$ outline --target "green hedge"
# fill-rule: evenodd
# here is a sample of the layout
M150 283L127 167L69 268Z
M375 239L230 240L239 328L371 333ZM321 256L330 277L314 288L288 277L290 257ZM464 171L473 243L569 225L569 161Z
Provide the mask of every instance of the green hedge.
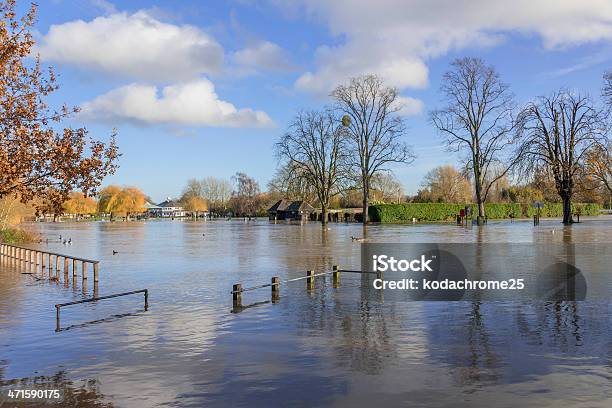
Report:
M403 204L378 204L369 206L369 219L374 222L393 223L411 222L414 217L420 221L447 221L454 220L459 213L466 205L462 204L438 203L407 203ZM485 206L488 219L501 219L513 217L520 218L532 218L536 211L530 204L510 203L506 204L488 203ZM562 217L563 209L561 203L546 203L541 211L541 217ZM582 216L591 215L598 215L601 208L598 204L573 204L573 213L579 212ZM475 217L478 213L477 204L469 204Z

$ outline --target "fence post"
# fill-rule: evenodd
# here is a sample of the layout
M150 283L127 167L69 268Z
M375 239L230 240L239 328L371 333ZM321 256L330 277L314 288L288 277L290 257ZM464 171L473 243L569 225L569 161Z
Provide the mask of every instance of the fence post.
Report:
M46 268L46 263L45 259L46 257L46 253L41 252L40 254L41 262L41 268L43 272Z
M87 263L84 261L82 261L82 280L85 281L87 280Z
M60 306L56 304L55 306L56 308L56 332L59 332L60 330Z
M98 271L99 265L96 261L94 264L93 262L93 270L94 278L94 282L98 282Z
M73 259L72 271L73 279L73 284L77 283L76 282L77 276L77 260L75 259Z
M333 265L333 271L332 275L333 279L333 284L334 286L338 286L340 282L340 275L339 266L337 265Z
M307 288L309 289L313 289L314 287L314 271L312 270L308 270L306 276L307 274L307 280L306 278L307 284Z
M69 259L66 257L64 257L64 272L65 280L69 279L68 278L69 268Z
M237 308L241 307L242 301L242 285L240 284L234 284L233 287L233 305L236 309Z
M144 296L144 304L145 310L148 310L148 289L145 289Z
M280 278L278 277L272 277L271 280L271 290L272 300L273 302L277 300L278 300L279 296L280 288Z
M60 269L60 257L61 256L57 255L55 257L55 267L56 277L59 283Z

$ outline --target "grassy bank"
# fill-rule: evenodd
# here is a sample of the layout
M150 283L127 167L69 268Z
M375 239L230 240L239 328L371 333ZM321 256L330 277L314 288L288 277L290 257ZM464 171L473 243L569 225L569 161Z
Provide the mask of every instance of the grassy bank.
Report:
M389 223L397 223L412 222L413 217L419 221L453 221L466 204L432 203L404 203L402 204L376 204L369 207L370 220L374 222ZM504 204L490 203L485 205L487 217L491 219L520 218L531 218L537 211L530 204L512 203ZM599 215L600 205L596 204L577 204L572 205L572 213L578 213L583 216ZM563 213L562 203L545 203L541 211L541 217L562 217ZM477 204L468 204L472 209L472 214L478 214Z
M11 244L20 244L32 242L35 242L37 237L32 233L28 231L19 228L11 227L7 227L9 228L0 229L0 242Z

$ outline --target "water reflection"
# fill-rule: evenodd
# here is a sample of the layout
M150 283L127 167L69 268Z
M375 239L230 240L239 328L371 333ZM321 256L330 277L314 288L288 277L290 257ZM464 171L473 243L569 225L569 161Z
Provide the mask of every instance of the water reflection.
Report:
M537 229L526 223L489 223L484 229L443 225L371 226L365 230L359 225L331 223L328 231L316 224L286 225L263 222L180 222L96 223L44 225L46 235L62 234L74 238L72 247L49 249L101 260L100 282L74 288L35 279L2 263L0 286L0 375L3 388L21 379L52 378L60 373L62 386L73 387L78 403L131 406L361 406L371 404L390 406L504 406L553 404L603 406L612 400L612 305L606 301L516 301L402 302L371 289L370 276L343 274L340 287L334 287L330 277L316 279L315 288L308 292L305 281L282 285L279 299L271 299L270 287L244 294L242 313L230 313L232 283L263 284L275 275L283 280L305 275L306 270L327 271L335 264L349 269L360 264L360 243L351 241L351 236L367 237L368 242L473 242L473 271L478 276L487 276L485 244L492 242L556 242L571 247L578 242L609 242L612 223L583 224L570 231L544 220ZM53 304L146 287L150 292L150 312L138 313L142 300L127 299L66 309L61 316L71 322L86 322L54 334ZM509 247L503 257L521 258ZM585 261L577 251L574 264ZM600 294L611 288L596 288Z

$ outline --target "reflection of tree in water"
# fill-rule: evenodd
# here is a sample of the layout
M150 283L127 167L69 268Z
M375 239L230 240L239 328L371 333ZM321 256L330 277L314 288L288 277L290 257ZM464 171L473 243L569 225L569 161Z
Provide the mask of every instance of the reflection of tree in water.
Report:
M468 316L467 335L469 357L468 358L468 365L464 369L459 371L459 381L461 385L464 385L489 382L493 383L497 382L499 376L496 370L499 364L499 360L492 348L490 344L490 337L486 327L481 309L481 302L471 302L471 312Z
M363 299L357 304L351 302L343 303L339 298L329 299L321 295L317 302L312 302L311 306L297 311L298 332L303 329L309 332L316 331L320 333L325 337L332 354L334 363L341 367L348 367L353 370L369 374L376 374L382 372L388 363L396 359L398 346L394 340L393 331L400 330L397 316L393 308L385 305L376 300Z
M104 396L99 389L99 382L95 379L83 380L80 385L71 380L67 379L65 371L60 371L51 376L40 376L18 379L8 380L4 380L3 374L3 370L0 366L0 388L4 393L5 389L13 388L28 389L60 389L63 393L63 400L60 406L73 407L96 408L111 408L114 404L104 401Z
M385 310L382 304L362 301L359 306L359 314L346 314L342 320L339 341L334 347L336 355L345 357L340 359L340 365L349 364L351 369L368 374L376 374L383 371L387 362L396 358L397 346L394 342L387 323L387 319L393 319L393 316L385 316Z

